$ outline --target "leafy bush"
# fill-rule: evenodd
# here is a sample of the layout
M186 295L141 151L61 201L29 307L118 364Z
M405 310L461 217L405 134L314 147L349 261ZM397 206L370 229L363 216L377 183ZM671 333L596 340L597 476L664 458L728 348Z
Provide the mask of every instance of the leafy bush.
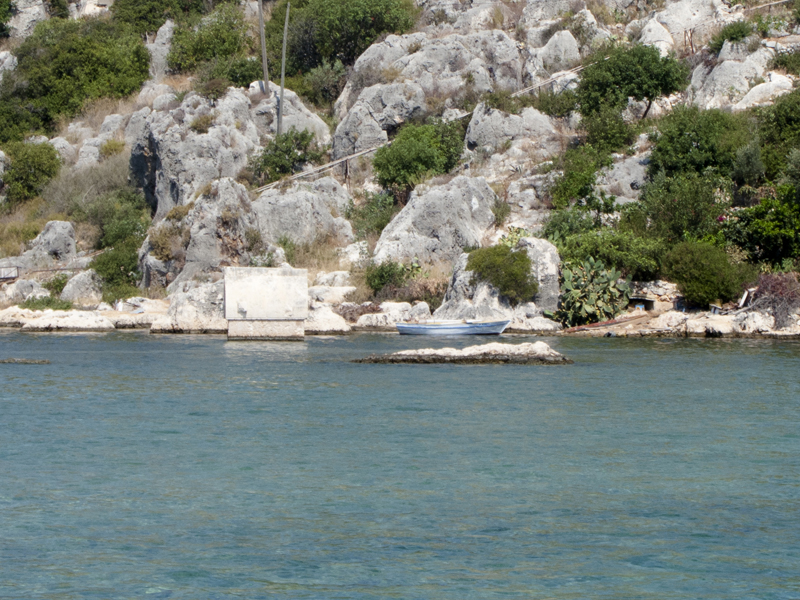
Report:
M775 326L780 329L785 328L793 324L792 316L800 306L800 284L797 273L760 274L757 284L758 288L754 295L752 307L769 310L775 319Z
M792 148L800 146L800 89L775 99L772 105L755 111L758 117L759 131L762 143L762 155L765 165L767 179L775 180L786 165L786 158Z
M128 238L128 239L107 250L92 261L91 266L104 281L104 292L106 287L134 286L140 277L138 269L138 251L140 243L136 238Z
M628 305L629 284L618 281L621 274L613 269L607 271L603 263L590 257L581 264L563 266L560 306L555 318L570 327L604 321L613 318Z
M800 52L795 51L791 52L782 52L776 55L771 62L770 67L772 69L781 69L794 75L800 75Z
M99 229L100 234L98 248L109 248L132 238L139 244L144 238L150 222L150 213L143 195L132 188L121 188L97 197L83 204L75 205L72 209L73 217L76 221L90 223Z
M386 188L398 190L409 190L425 176L449 172L457 164L463 150L464 133L462 124L457 122L422 125L410 124L402 128L391 145L380 148L375 154L373 162L379 184Z
M152 33L157 31L168 19L183 20L193 15L198 15L212 10L216 6L230 0L116 0L111 7L113 19L131 26L138 34Z
M603 107L597 111L583 118L583 125L587 133L587 143L603 152L612 152L631 145L635 139L636 133L634 127L624 121L620 110L610 107Z
M757 140L755 140L749 144L738 149L734 161L731 174L732 179L739 185L755 186L763 179L765 172L765 166L761 154L761 150Z
M239 57L245 55L255 42L250 38L243 14L236 6L225 4L200 21L196 28L187 23L176 29L167 61L170 68L182 72L191 71L203 63L222 58Z
M639 237L630 232L616 230L608 228L603 228L598 230L569 237L559 246L559 252L563 262L582 263L592 258L602 261L603 264L621 271L623 276L642 281L654 280L659 277L662 263L666 250L665 244L657 238L645 238Z
M342 62L338 60L333 63L323 60L321 65L312 69L304 77L304 84L310 92L309 98L317 105L327 105L332 106L342 91L346 82L346 70Z
M267 143L261 155L251 159L250 167L253 171L255 179L261 184L269 183L277 180L284 176L301 170L303 165L309 162L317 162L321 160L323 154L317 149L313 133L306 130L300 132L293 128Z
M60 273L43 283L43 287L49 291L52 296L56 297L60 296L70 277L64 273Z
M715 109L702 111L696 107L677 107L672 113L661 120L658 126L659 132L652 152L648 169L651 176L662 171L669 175L685 172L701 173L710 168L717 169L722 175L728 175L731 171L738 149L748 144L752 140L751 126L746 116L738 116Z
M511 208L509 204L499 198L496 197L491 208L494 218L494 223L496 227L502 227L506 220L511 215Z
M63 310L61 311L71 310L73 306L72 302L63 300L52 296L44 296L46 297L35 298L31 298L21 303L19 307L30 310Z
M749 260L753 262L766 262L773 265L780 265L785 259L800 257L800 205L793 201L795 194L793 186L781 188L777 197L764 198L757 206L736 211L723 225L724 236L727 241L734 244L746 252Z
M124 25L105 20L93 19L83 20L52 19L39 23L33 33L14 52L18 60L17 69L5 72L0 89L0 141L21 140L32 130L52 129L59 116L75 116L88 100L106 97L124 97L139 89L149 75L150 56L139 35Z
M712 41L709 44L709 49L715 54L719 54L726 40L732 42L739 42L745 40L753 31L753 25L745 21L737 21L724 26L719 32L712 37Z
M13 203L20 203L37 196L49 181L58 174L61 165L59 155L53 146L47 143L40 144L25 142L11 142L5 149L12 162L7 168L3 177L5 188L9 201Z
M668 278L676 283L688 303L705 309L710 304L718 301L725 302L738 298L742 291L744 284L755 279L756 271L749 265L731 263L724 249L709 244L693 242L684 242L675 246L665 257L664 270Z
M559 209L551 212L547 220L544 225L543 234L545 238L557 245L563 244L568 237L588 232L594 230L596 227L595 221L584 210L564 209Z
M525 108L535 105L535 97L531 95L527 95L513 96L513 90L505 90L499 89L494 91L486 93L480 98L487 108L494 109L510 114L518 114Z
M351 222L354 232L359 239L364 239L371 235L379 236L384 229L400 209L392 195L388 193L368 194L366 200L363 204L356 206L351 202L344 216Z
M386 287L390 285L399 288L403 286L407 278L407 272L405 268L402 264L389 261L378 264L371 264L367 266L365 275L367 284L372 291L378 293Z
M473 283L482 280L487 282L497 288L501 296L505 297L512 306L521 303L532 301L538 290L538 282L531 273L532 263L526 251L515 251L504 244L490 247L478 249L470 253L466 268L473 273Z
M723 201L725 180L710 176L700 176L694 173L668 177L661 173L645 186L641 192L639 202L626 205L622 213L621 227L643 237L651 237L663 239L670 244L685 240L700 239L709 235L713 235L720 229L721 219L728 207L727 202Z
M411 0L303 0L292 3L287 44L287 73L292 74L309 71L327 61L332 64L339 60L345 65L350 65L383 33L404 33L414 25L418 11ZM265 27L272 64L279 64L287 0L280 0L273 9L271 21Z
M57 18L66 19L70 17L69 8L66 0L46 0L47 8L50 17Z
M549 116L562 118L567 117L574 111L578 109L578 98L576 93L571 90L564 90L557 93L553 91L544 89L540 91L534 98L532 106L541 112Z
M8 27L8 23L13 15L13 9L12 0L0 0L0 38L4 38L8 37L10 33Z
M562 160L563 173L556 181L550 190L553 206L557 208L565 208L576 202L590 202L597 197L594 190L598 169L611 164L610 156L589 145L576 148L567 150Z
M629 47L618 47L611 50L607 60L598 60L587 66L582 73L577 93L582 115L586 116L597 112L605 106L621 110L627 105L629 97L648 101L647 115L652 101L659 97L671 94L684 88L687 82L689 72L688 67L671 56L661 57L658 49L650 46L637 45Z

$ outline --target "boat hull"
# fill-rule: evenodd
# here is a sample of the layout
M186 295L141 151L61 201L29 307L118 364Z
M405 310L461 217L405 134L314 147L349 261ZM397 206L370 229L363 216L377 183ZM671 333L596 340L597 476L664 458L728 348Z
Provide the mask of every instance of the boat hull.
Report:
M499 335L511 322L507 320L502 321L480 322L471 323L467 322L414 323L397 323L396 326L400 334L409 335Z

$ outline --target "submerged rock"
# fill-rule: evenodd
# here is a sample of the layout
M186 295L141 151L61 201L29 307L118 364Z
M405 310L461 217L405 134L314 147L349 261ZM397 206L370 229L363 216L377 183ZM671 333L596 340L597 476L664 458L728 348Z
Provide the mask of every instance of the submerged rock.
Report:
M375 355L353 361L361 363L408 364L431 364L438 363L461 364L525 364L529 365L538 364L544 365L573 364L572 360L553 350L544 342L516 344L495 343L471 346L460 350L452 348L407 350L387 355Z

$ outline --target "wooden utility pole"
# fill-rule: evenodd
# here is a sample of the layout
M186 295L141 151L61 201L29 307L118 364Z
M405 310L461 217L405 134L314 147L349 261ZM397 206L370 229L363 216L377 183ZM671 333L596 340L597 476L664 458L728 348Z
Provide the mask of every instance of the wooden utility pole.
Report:
M267 60L265 36L263 9L263 0L258 0L260 36L262 59L263 80L261 83L262 92L266 94L269 98L270 94L269 81Z
M284 104L284 85L285 75L286 51L289 18L290 5L288 2L287 4L283 39L282 52L281 79L281 87L279 105L278 116L277 135L280 136L282 132L282 120Z

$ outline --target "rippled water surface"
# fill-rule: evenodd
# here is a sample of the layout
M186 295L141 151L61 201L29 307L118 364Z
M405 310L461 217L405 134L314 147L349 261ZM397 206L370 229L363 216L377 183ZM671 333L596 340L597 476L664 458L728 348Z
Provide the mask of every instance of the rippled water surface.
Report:
M0 357L49 358L46 366L0 366L0 599L145 598L449 599L508 598L565 599L798 599L800 589L800 343L735 340L552 339L548 342L577 361L564 367L394 365L353 365L351 358L432 343L430 339L372 335L310 339L302 343L229 343L220 337L149 336L138 333L69 336L0 333Z

